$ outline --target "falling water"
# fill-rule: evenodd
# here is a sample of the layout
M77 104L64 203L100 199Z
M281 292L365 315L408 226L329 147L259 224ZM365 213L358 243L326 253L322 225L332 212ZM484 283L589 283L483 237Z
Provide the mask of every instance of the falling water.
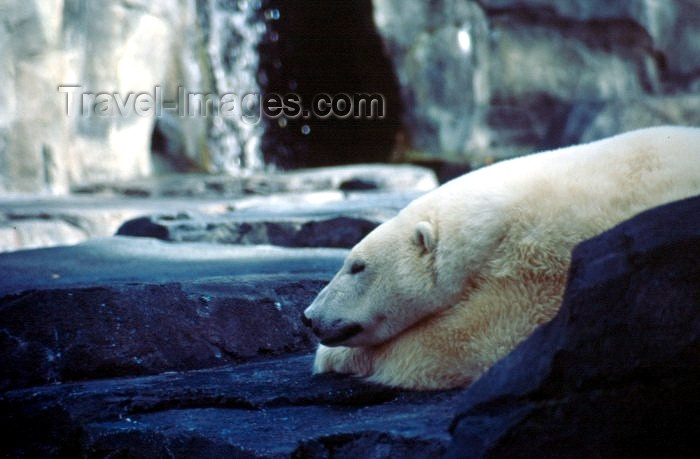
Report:
M202 27L205 53L208 61L210 74L209 79L210 92L220 96L227 94L235 94L236 110L234 116L210 116L207 121L209 157L211 168L216 171L228 173L237 173L243 170L254 170L264 167L261 153L260 140L263 133L263 125L258 106L252 107L248 113L255 113L252 122L243 118L240 106L242 100L259 102L261 91L256 78L259 60L257 48L266 30L265 21L268 17L260 12L260 0L210 0L206 2L197 2L197 14ZM255 96L245 97L247 93Z

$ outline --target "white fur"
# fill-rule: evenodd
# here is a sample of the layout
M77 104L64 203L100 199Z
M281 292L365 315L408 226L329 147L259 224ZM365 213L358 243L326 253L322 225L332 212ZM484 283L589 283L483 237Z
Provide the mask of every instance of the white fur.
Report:
M551 319L559 309L573 246L648 208L700 193L700 128L658 127L635 131L587 144L536 154L498 163L462 176L412 202L394 218L377 228L351 250L345 265L305 312L310 319L319 324L358 323L364 330L336 347L319 346L313 369L315 373L333 371L367 377L370 381L414 389L444 388L467 385L532 332L536 326ZM353 262L364 262L364 271L352 275L350 271Z

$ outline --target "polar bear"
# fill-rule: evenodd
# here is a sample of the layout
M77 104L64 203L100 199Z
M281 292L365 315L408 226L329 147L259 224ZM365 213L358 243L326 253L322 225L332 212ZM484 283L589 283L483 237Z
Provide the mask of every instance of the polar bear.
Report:
M562 298L573 246L648 208L700 193L700 128L664 126L637 130L598 141L503 161L461 176L410 203L397 216L376 228L351 250L342 268L304 312L303 319L320 339L314 363L314 373L335 372L361 376L373 382L412 389L441 389L468 385L543 323L549 321L557 312Z

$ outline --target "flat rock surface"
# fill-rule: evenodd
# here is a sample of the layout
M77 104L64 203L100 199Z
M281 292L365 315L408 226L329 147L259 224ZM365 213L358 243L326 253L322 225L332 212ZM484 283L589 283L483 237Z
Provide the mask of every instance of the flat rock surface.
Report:
M437 181L433 172L425 168L407 165L354 165L275 173L228 176L186 174L154 177L124 182L94 184L77 188L70 196L12 195L0 197L0 252L72 244L98 237L112 236L119 230L121 234L154 237L168 240L255 244L270 243L291 246L350 246L375 226L393 215L416 197L436 187Z
M403 208L424 192L355 192L343 193L340 197L331 193L320 193L300 196L293 200L289 196L273 198L240 200L230 205L232 211L219 213L190 211L168 212L162 211L127 221L116 232L120 235L148 237L171 241L188 241L251 245L260 244L293 247L338 247L351 248L378 225L393 217Z
M219 276L268 275L285 275L299 273L320 273L329 278L340 268L347 251L340 249L290 249L268 246L227 246L211 244L183 243L174 244L146 238L117 237L92 240L76 246L46 248L0 254L0 268L4 272L0 279L0 294L18 293L24 290L58 288L81 286L103 286L121 283L166 283L190 281Z
M428 169L417 166L407 165L363 164L309 169L275 173L254 173L237 176L191 174L156 177L110 183L101 183L76 187L72 190L77 193L146 197L215 197L238 198L253 194L258 195L293 192L298 193L331 190L351 191L368 190L403 191L407 190L427 191L437 186L437 181L433 172Z
M72 246L0 254L0 269L9 275L0 282L0 339L3 349L0 368L0 426L11 439L2 446L3 455L53 457L63 456L198 457L423 457L443 454L449 441L448 429L454 392L411 393L370 385L344 376L311 376L312 351L318 343L301 323L300 313L340 266L347 251L336 249L288 249L266 246L221 246L209 244L171 243L141 238L113 237Z
M112 196L73 195L69 196L41 196L23 195L0 197L0 252L74 244L93 238L112 236L124 222L148 214L168 212L175 213L186 210L203 214L215 214L231 211L231 201L219 198L196 199L170 198L155 198L147 199Z
M345 255L344 249L286 249L268 246L232 247L203 244L172 244L150 239L116 237L95 240L79 245L0 254L0 268L6 274L0 282L0 340L3 345L0 370L0 387L5 388L82 379L158 373L163 371L203 368L244 361L255 357L313 350L316 342L309 330L299 322L301 312L340 267Z
M331 376L310 377L311 356L291 356L208 370L134 378L92 381L9 391L0 396L2 425L11 440L4 445L7 451L16 454L105 456L123 454L130 457L288 457L296 454L300 457L427 457L442 454L449 440L447 427L452 416L455 392L409 393L366 384L351 379Z

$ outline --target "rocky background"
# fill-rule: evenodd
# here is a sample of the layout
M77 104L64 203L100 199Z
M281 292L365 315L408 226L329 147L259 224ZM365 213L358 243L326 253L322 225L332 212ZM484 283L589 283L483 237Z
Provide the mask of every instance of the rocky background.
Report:
M0 4L0 190L64 193L76 185L146 176L162 171L185 170L231 173L275 167L291 168L371 161L444 161L460 163L460 170L539 149L591 140L633 128L663 123L700 124L700 5L694 0L603 1L511 0L408 1L374 0L335 2L256 0L225 1L165 0L108 0L104 1L10 0ZM308 103L315 94L369 92L384 94L387 114L383 120L264 120L253 126L238 118L182 117L167 111L160 117L120 116L65 116L65 95L56 87L73 84L88 92L151 92L159 85L165 100L175 100L179 87L200 93L299 93Z
M309 375L315 338L300 322L300 313L341 265L349 247L420 194L473 167L539 149L586 141L642 126L672 123L700 126L700 4L692 0L636 1L540 0L295 2L267 0L76 0L0 1L0 425L6 439L0 448L1 457L543 457L696 456L700 434L700 345L699 198L649 211L576 248L563 311L468 390L414 393L373 386L351 378ZM379 92L386 98L387 116L382 120L263 120L254 126L236 118L161 116L67 116L59 85L80 85L85 92L152 92L157 85L171 101L182 86L191 92L294 92L309 100L318 93Z

